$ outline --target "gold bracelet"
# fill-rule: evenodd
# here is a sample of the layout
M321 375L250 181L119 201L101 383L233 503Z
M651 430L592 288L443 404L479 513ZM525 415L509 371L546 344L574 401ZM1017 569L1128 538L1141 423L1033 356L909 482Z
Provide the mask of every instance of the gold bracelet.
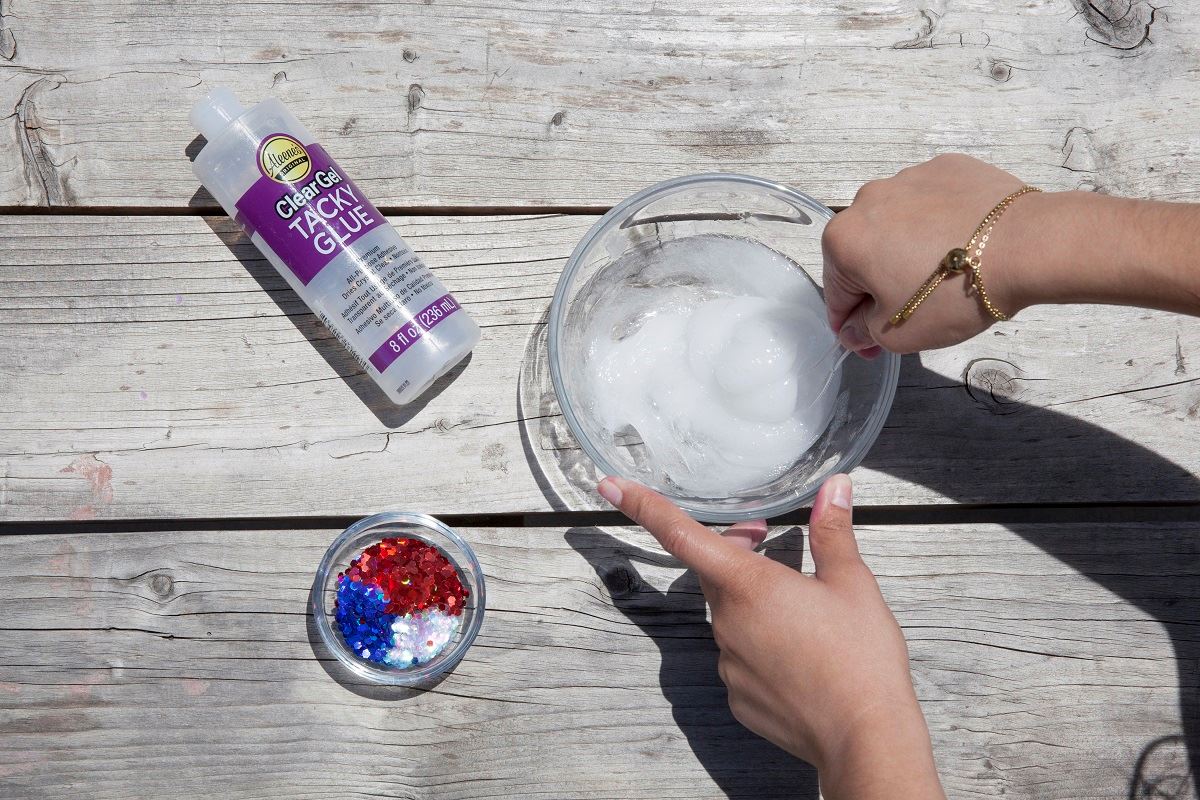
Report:
M1027 185L1004 198L984 218L964 248L954 248L947 253L933 273L900 310L893 315L890 321L892 325L898 325L909 318L923 301L928 298L941 282L947 277L961 273L969 269L972 273L971 286L978 295L984 307L996 320L1005 321L1010 319L992 303L984 287L981 274L981 257L996 221L1017 198L1030 192L1041 192L1039 188Z

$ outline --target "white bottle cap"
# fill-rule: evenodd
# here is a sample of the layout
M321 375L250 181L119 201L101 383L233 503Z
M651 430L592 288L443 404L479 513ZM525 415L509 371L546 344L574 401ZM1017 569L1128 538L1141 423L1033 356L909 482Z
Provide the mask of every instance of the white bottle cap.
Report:
M225 87L219 87L212 90L191 109L190 118L192 125L210 142L226 129L228 125L242 115L246 110L231 90Z

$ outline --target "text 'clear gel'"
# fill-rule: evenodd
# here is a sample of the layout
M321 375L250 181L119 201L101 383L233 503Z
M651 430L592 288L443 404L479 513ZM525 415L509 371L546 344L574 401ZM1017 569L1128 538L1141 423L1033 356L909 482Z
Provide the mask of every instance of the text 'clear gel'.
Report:
M270 97L247 111L227 88L211 92L192 109L191 122L208 141L192 164L196 176L300 296L396 404L408 404L471 352L480 337L480 328L315 139L279 101Z

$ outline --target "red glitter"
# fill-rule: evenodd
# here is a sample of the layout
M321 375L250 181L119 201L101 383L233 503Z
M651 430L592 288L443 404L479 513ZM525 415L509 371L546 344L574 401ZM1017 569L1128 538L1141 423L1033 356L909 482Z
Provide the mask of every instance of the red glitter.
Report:
M470 591L463 585L455 568L439 549L420 540L405 538L388 538L368 548L350 564L345 574L350 580L379 587L388 601L386 613L402 615L417 612L433 607L453 615L460 615Z

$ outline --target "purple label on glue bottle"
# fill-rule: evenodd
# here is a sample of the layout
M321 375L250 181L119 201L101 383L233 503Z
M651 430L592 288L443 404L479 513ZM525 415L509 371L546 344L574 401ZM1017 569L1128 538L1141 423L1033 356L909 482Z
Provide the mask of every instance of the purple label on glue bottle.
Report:
M459 305L452 295L447 294L435 300L415 315L410 323L403 326L385 341L369 358L370 362L381 372L385 370L428 331L459 309Z
M308 284L332 259L366 233L386 223L382 216L318 143L303 145L290 135L280 133L268 136L260 143L257 159L260 177L236 203L236 220L249 235L258 234L304 285Z

